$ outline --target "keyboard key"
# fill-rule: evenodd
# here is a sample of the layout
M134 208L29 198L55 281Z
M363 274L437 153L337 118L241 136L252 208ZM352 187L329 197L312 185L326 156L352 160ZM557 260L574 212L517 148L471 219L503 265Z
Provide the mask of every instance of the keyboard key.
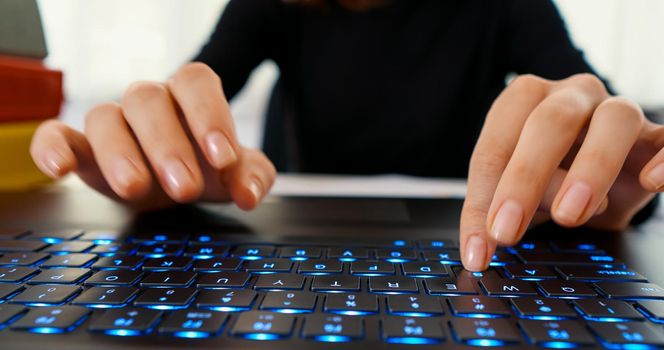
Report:
M252 261L248 261L244 266L244 270L248 272L257 273L264 273L289 272L292 266L293 262L289 260L283 259L261 259L263 260Z
M281 247L279 256L282 258L289 258L295 260L305 260L314 258L316 259L321 257L322 253L322 249L319 247Z
M59 242L72 240L82 235L84 231L77 229L64 229L60 230L36 231L32 232L23 239L30 240L39 240L51 244L59 243Z
M103 333L108 335L123 336L135 336L145 334L151 331L157 321L162 315L161 311L149 309L129 308L123 308L119 309L112 309L108 310L100 317L94 320L90 325L88 331Z
M251 276L249 273L243 272L221 272L217 273L212 273L202 274L198 281L197 286L199 288L241 288L245 286L248 282Z
M181 309L187 307L193 299L197 291L196 289L190 288L175 288L171 289L167 288L150 288L143 291L143 293L137 297L133 303L136 306L144 307L162 310Z
M417 281L413 278L398 276L381 276L377 277L369 277L369 291L372 293L384 293L391 294L414 293L418 293Z
M9 298L24 288L20 285L8 284L0 284L0 301L4 300Z
M452 311L455 315L465 317L481 318L494 317L506 317L512 314L503 300L486 297L472 296L462 296L458 297L450 298L449 301Z
M596 322L590 322L589 325L592 331L596 333L608 346L618 346L630 344L645 344L657 346L664 346L664 334L660 328L656 328L651 324L640 322L618 323Z
M168 243L172 244L179 243L186 241L189 235L180 233L153 232L142 232L131 235L131 241L137 243Z
M220 333L223 325L228 316L221 312L206 310L192 310L179 310L172 313L162 322L158 329L159 333L171 335L178 337L189 338L203 338L213 336Z
M161 258L149 259L144 262L142 269L146 271L164 271L179 270L183 271L189 268L193 262L192 258L184 257L167 257Z
M459 318L453 318L451 323L456 340L474 346L499 346L519 342L521 338L518 331L510 320L502 319L481 319Z
M394 275L396 270L393 264L389 262L373 260L363 260L359 261L351 262L350 273L354 275L365 276L391 275Z
M34 265L41 261L46 259L50 256L45 253L33 253L25 252L23 253L10 253L0 256L0 266L25 266Z
M387 303L389 314L414 317L422 317L439 316L445 314L442 306L437 297L416 295L391 295L387 297Z
M568 298L572 299L577 298L595 297L597 294L590 286L584 283L571 281L549 280L537 282L537 284L544 293L545 296L555 298Z
M305 280L304 276L295 274L283 274L260 275L257 280L254 286L254 289L261 290L285 290L302 289L304 284Z
M67 241L65 242L58 243L50 246L43 250L44 252L53 253L81 253L89 249L94 246L94 243L86 241Z
M594 265L604 265L608 264L616 266L621 266L624 264L613 257L606 255L600 255L576 253L550 253L538 252L534 253L528 252L520 252L518 255L524 264L531 265L553 265L558 266L579 265L583 266Z
M639 300L637 303L637 307L645 313L649 317L658 321L664 321L664 301L658 300Z
M358 259L368 259L370 251L366 248L344 248L334 247L328 249L328 258L334 259L338 259L344 261L354 261Z
M307 315L304 324L302 334L304 338L327 342L345 342L362 338L364 334L364 323L361 317L355 317L339 315L329 315L318 314L314 315Z
M175 257L180 255L183 250L183 246L180 244L156 243L154 244L149 243L145 243L139 247L136 254L142 256L146 256L152 258L159 258L169 256Z
M531 285L529 282L521 280L502 279L492 278L481 278L480 283L487 295L494 297L503 297L526 296L538 296L537 291Z
M93 254L86 254L72 253L74 254L58 255L52 256L46 261L39 265L43 268L68 267L83 267L89 264L97 258L97 256Z
M61 285L39 285L35 286L29 286L22 292L10 300L11 303L22 304L33 306L42 306L59 305L64 303L80 292L81 288L77 286Z
M558 299L534 298L514 298L510 300L516 311L519 317L540 320L554 320L566 318L576 318L577 314L565 301Z
M467 278L463 279L447 278L432 278L423 280L428 293L434 295L453 296L478 294L475 281Z
M459 251L445 250L430 250L428 251L423 251L423 257L425 261L438 261L443 264L457 265L461 264L461 260Z
M24 316L12 325L10 329L48 334L59 333L67 333L73 330L90 314L91 310L78 306L61 306L57 307L48 307L32 309Z
M29 267L22 267L18 266L16 267L8 267L0 268L0 282L18 283L40 272L38 269Z
M403 274L407 276L418 277L427 278L425 277L442 276L448 276L449 272L444 265L436 262L408 262L400 264L402 265Z
M190 271L167 271L165 272L151 272L141 281L140 286L143 287L163 287L167 288L174 287L186 287L193 283L196 278L197 274Z
M198 295L197 300L197 307L201 309L210 309L219 311L230 312L241 311L250 309L257 295L255 291L247 290L201 290Z
M291 314L295 313L312 312L316 303L316 294L314 293L299 291L286 291L282 292L273 292L266 294L260 308L264 310Z
M92 274L92 270L77 268L55 268L45 270L28 281L29 284L75 284L83 280L87 277Z
M118 255L102 257L90 267L93 269L100 270L132 270L137 268L141 265L143 261L143 257L136 256Z
M31 231L29 230L18 228L0 228L0 240L13 240L17 239L26 235Z
M393 248L391 249L376 249L375 253L377 259L390 261L391 262L404 262L418 259L415 250L406 248Z
M551 248L547 242L543 241L521 241L516 245L509 248L514 251L543 252L550 252Z
M233 271L238 269L242 263L242 259L232 258L213 258L215 259L196 260L194 264L193 271L198 272L210 272L229 271Z
M104 245L111 244L117 241L121 241L125 234L123 232L111 230L91 230L86 232L77 238L78 241L91 241L95 243L93 244Z
M359 277L344 275L330 275L328 276L315 276L312 283L311 287L312 291L327 292L354 291L360 291L360 279Z
M490 266L505 266L509 264L512 264L517 262L516 258L511 254L503 251L504 252L497 252L492 256L492 260L490 262Z
M33 252L41 249L47 246L48 244L41 241L14 240L0 240L0 252Z
M138 282L143 275L143 272L139 271L125 270L103 270L96 273L86 280L84 284L86 285L99 286L128 286L133 285Z
M451 240L440 239L440 240L425 239L423 240L418 240L417 243L420 249L451 249L456 248L459 246Z
M572 348L578 345L579 346L591 345L595 343L594 337L577 321L564 320L559 321L520 320L519 324L524 331L530 342L540 346L552 348Z
M77 297L71 302L72 304L95 308L105 308L120 307L125 305L138 293L138 289L133 287L93 287L86 290Z
M22 314L28 310L28 309L21 305L0 304L0 329L4 328L9 324L18 319Z
M445 339L445 335L441 326L441 322L437 319L431 318L401 317L394 316L390 317L384 317L382 320L382 336L385 341L389 343L408 344L432 344L441 342Z
M251 311L241 313L230 332L231 335L254 340L274 340L288 337L291 335L295 319L292 315L281 314L277 313L258 311Z
M188 246L183 255L188 257L192 257L196 259L209 259L225 257L228 253L230 247L218 245L195 245L193 246Z
M324 307L324 311L330 313L334 313L346 315L361 315L377 313L378 311L378 302L375 295L359 294L351 294L341 293L339 294L331 294L326 296Z
M664 299L664 289L656 284L635 282L627 283L598 282L594 284L606 297L612 299Z
M343 271L343 264L338 260L334 260L328 259L324 260L316 259L309 259L311 260L304 261L299 264L298 273L304 274L317 275L322 275L340 273Z
M263 258L272 257L276 249L274 246L269 246L265 245L257 246L241 245L232 250L232 256L247 260L254 260Z
M98 255L103 256L126 255L130 255L137 251L138 247L137 245L129 243L111 243L113 244L102 245L98 245L92 248L89 253Z
M647 282L646 278L630 269L626 268L613 268L593 267L571 266L564 266L556 268L566 280L575 280L591 282L598 281L619 281L642 282Z
M588 299L584 300L578 300L573 303L581 312L586 319L603 322L610 322L634 320L640 320L644 318L644 316L633 308L630 304L620 300L609 300Z
M507 277L515 279L530 280L536 281L537 280L553 279L557 279L558 277L554 271L550 268L545 266L521 265L516 264L512 264L504 267Z
M552 242L552 245L555 250L562 252L571 252L593 254L602 254L605 252L594 243L590 242L566 241L558 241L556 242Z

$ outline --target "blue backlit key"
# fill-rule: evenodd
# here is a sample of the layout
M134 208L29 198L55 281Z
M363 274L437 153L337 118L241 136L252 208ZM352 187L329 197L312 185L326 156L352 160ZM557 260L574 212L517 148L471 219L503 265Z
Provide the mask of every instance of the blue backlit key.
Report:
M331 315L324 315L319 314L315 315L308 315L305 320L302 334L304 338L325 342L346 342L362 338L364 334L364 323L361 317L355 316Z
M299 291L283 291L281 292L272 292L267 294L260 306L261 310L273 311L283 313L299 313L312 312L316 303L316 294L314 293Z
M389 314L414 317L424 317L439 316L445 313L438 298L424 295L389 295L387 298L387 303Z
M322 254L322 249L319 247L281 247L279 256L282 258L288 258L294 260L305 260L315 258L320 258Z
M244 268L247 272L262 274L281 272L289 272L293 264L292 260L282 259L262 259L264 260L249 261L245 263Z
M303 274L317 275L321 275L341 273L343 269L343 264L339 260L325 259L309 259L309 260L301 262L298 269L298 273Z
M247 260L256 260L268 257L272 257L276 249L274 246L257 246L241 245L232 250L232 256Z
M324 307L324 312L348 315L360 315L373 314L378 312L378 302L375 295L348 293L341 293L337 294L331 294L326 296Z
M503 319L482 319L460 318L455 318L450 321L457 341L470 345L477 346L500 346L520 342L521 336L511 320Z
M625 349L632 348L639 348L635 346L644 344L656 346L664 346L664 334L661 329L654 326L648 323L640 322L618 323L594 322L590 322L589 325L592 331L596 333L607 347L612 346L616 348L620 346Z
M132 270L137 268L141 265L143 261L143 257L138 256L116 255L110 256L102 257L91 266L92 269L99 270Z
M127 304L138 293L138 289L133 287L93 287L86 290L80 295L74 299L71 303L75 305L79 305L94 308L108 308L121 307Z
M525 252L521 251L518 255L524 264L531 265L551 265L560 266L577 265L581 266L606 265L622 266L624 264L611 256L605 255L586 254L580 253L556 253L534 252Z
M540 320L555 320L572 318L576 318L577 314L569 305L566 301L558 299L536 298L514 298L510 300L516 311L519 317Z
M230 332L231 335L253 340L275 340L289 337L291 335L295 319L292 315L283 314L259 311L251 311L241 313Z
M184 241L188 238L187 234L172 233L158 232L141 232L136 234L131 237L131 241L137 243L179 243Z
M61 306L59 307L48 307L33 309L11 326L11 329L47 334L62 333L72 332L90 313L90 310L79 306Z
M129 286L135 284L143 276L143 272L130 270L103 270L96 273L86 280L84 284L86 285L101 286Z
M614 299L664 299L664 288L661 287L655 284L649 283L634 282L628 283L600 282L595 284L607 298Z
M79 282L91 275L92 271L88 269L76 268L55 268L53 269L48 269L44 270L36 276L32 278L27 282L30 284L74 284Z
M236 258L214 258L212 259L196 260L194 264L193 271L198 272L209 272L232 271L237 270L240 266L243 260Z
M459 251L453 250L428 250L423 252L423 256L425 261L438 261L443 264L452 265L457 265L461 264L461 260Z
M508 317L511 313L503 300L494 298L475 296L462 296L458 297L449 298L449 302L453 313L458 316L466 317L483 318Z
M621 267L613 268L605 268L600 266L596 267L576 266L562 266L557 268L565 280L574 280L591 282L600 281L614 281L647 282L647 279L641 275L630 269Z
M92 254L74 253L71 254L61 255L56 255L52 256L47 260L39 265L42 268L73 267L82 267L86 266L96 259L97 259L97 255Z
M45 242L49 244L53 244L74 239L82 235L84 231L76 229L64 229L60 230L36 231L31 232L31 233L22 239L29 240L39 240Z
M415 250L407 248L393 248L391 249L377 249L375 252L376 258L382 260L386 260L390 262L405 262L414 260L418 259Z
M325 276L315 276L311 285L312 291L327 292L356 291L360 291L360 278L355 276L341 275L329 275Z
M453 296L478 294L476 287L477 285L475 280L468 278L428 278L424 282L428 293L434 295Z
M223 257L227 255L230 247L218 245L193 245L186 248L183 256L192 257L198 259L208 259L219 258Z
M572 348L580 346L591 345L595 343L594 337L588 332L582 324L577 321L566 320L560 321L522 320L518 322L531 343L544 347L560 349L561 348Z
M664 323L664 300L639 300L637 303L637 307L645 314L650 318Z
M0 257L0 266L26 266L33 265L48 258L50 256L45 253L19 252L15 252L13 253L7 253L1 256Z
M334 259L338 259L342 261L354 261L360 259L368 259L370 253L369 249L365 248L345 248L336 247L328 249L328 258Z
M28 309L21 305L0 304L0 329L2 329L16 320Z
M151 288L145 290L134 300L133 305L141 307L145 307L153 309L164 310L183 309L188 307L197 292L197 290L193 288L175 288L171 289L167 288Z
M588 284L580 282L555 280L544 280L536 283L543 292L545 296L553 298L563 298L572 299L594 297L598 295Z
M247 310L251 309L253 303L256 298L257 293L251 290L201 290L196 299L196 306L200 309L208 309L227 312L234 312Z
M0 301L4 300L10 297L15 294L24 288L20 285L8 284L0 284Z
M505 297L528 296L537 296L538 294L534 287L527 281L510 279L489 278L485 277L480 280L480 284L485 291L487 295L494 297Z
M360 261L351 262L350 273L354 275L365 276L394 275L396 270L395 269L394 264L385 261L369 260L360 260Z
M171 335L178 337L189 338L204 338L213 336L219 334L228 316L220 312L208 310L200 310L190 309L176 311L170 314L160 325L158 329L159 333Z
M408 276L425 278L429 277L448 276L449 272L444 265L436 262L407 262L402 264L402 270L404 275Z
M28 288L15 297L10 300L11 303L23 304L33 306L42 306L59 305L67 301L80 292L81 288L79 286L63 285L38 285L26 287Z
M272 290L270 291L287 290L302 289L305 281L305 277L301 275L295 274L286 274L278 273L280 274L260 275L254 285L254 289L259 290Z
M440 240L425 239L423 240L418 240L417 245L422 249L442 249L457 248L456 243L451 240L440 239Z
M70 253L81 253L89 249L94 246L94 243L87 241L68 241L59 243L50 246L42 251L55 254Z
M0 252L33 252L41 249L47 246L48 244L44 242L40 241L13 240L12 240L0 240Z
M201 275L197 283L197 288L240 288L245 286L248 282L251 277L251 274L244 272L231 272L207 273Z
M0 282L17 283L23 281L33 275L39 272L37 268L27 267L15 266L17 267L8 267L0 268Z
M135 336L149 333L154 328L155 324L162 314L161 311L149 309L127 308L111 309L107 311L100 317L94 320L87 329L92 332L97 332L109 335L120 336Z
M111 244L115 242L120 240L124 234L123 232L111 230L91 230L86 232L77 238L77 240L82 241L91 241L98 245L104 245Z
M138 249L137 245L130 243L112 243L110 244L102 245L98 245L92 248L89 253L98 255L103 256L126 255L130 255L134 253Z
M150 272L140 283L140 287L159 287L163 288L180 287L186 287L193 283L196 277L196 273L189 271L167 271L163 272Z
M445 338L440 320L436 318L427 318L405 317L391 316L393 317L384 317L381 322L382 324L382 336L385 341L389 343L406 344L433 344L442 342Z
M142 256L146 256L152 258L159 258L169 256L177 256L181 254L183 250L183 246L180 244L156 243L147 242L142 245L138 248L137 254Z
M508 278L527 280L535 281L549 279L557 279L558 277L554 270L550 268L545 266L531 265L526 265L512 264L504 267L506 274Z
M418 289L417 282L415 278L399 276L379 276L375 277L369 277L368 285L370 293L393 294L417 293Z
M186 257L165 257L163 258L159 258L149 259L144 262L141 268L145 271L166 271L179 270L183 271L189 268L193 262L192 258Z
M620 322L634 320L641 320L645 317L629 304L623 301L619 300L589 299L584 300L577 300L573 303L586 319L595 321L606 322Z

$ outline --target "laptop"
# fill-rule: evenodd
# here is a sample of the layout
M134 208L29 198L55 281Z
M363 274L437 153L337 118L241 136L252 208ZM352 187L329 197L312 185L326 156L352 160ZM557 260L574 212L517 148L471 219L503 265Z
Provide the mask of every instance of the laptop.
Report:
M585 230L560 230L546 225L529 232L517 246L499 249L487 271L473 274L461 268L458 247L458 220L462 201L455 199L271 197L254 212L245 213L229 205L184 206L153 213L135 214L89 190L55 187L29 194L0 194L0 348L5 349L272 349L470 349L475 347L652 349L664 347L664 272L662 224L657 218L635 230L620 234Z

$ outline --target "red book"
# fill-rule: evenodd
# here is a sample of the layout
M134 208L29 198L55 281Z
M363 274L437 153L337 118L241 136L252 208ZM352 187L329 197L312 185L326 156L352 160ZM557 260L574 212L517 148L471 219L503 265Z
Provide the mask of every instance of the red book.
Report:
M57 116L60 112L61 105L63 100L62 77L62 72L46 68L41 60L28 58L0 55L0 122L48 119Z

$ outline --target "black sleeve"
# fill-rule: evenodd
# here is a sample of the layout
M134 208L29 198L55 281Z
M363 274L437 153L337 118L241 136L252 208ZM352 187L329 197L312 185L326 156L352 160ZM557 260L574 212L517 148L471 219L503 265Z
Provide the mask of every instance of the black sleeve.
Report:
M264 60L273 57L278 46L276 39L279 28L279 13L283 6L280 0L230 0L227 5L213 33L206 44L194 60L202 62L209 66L221 77L225 94L229 101L243 86L252 70Z

